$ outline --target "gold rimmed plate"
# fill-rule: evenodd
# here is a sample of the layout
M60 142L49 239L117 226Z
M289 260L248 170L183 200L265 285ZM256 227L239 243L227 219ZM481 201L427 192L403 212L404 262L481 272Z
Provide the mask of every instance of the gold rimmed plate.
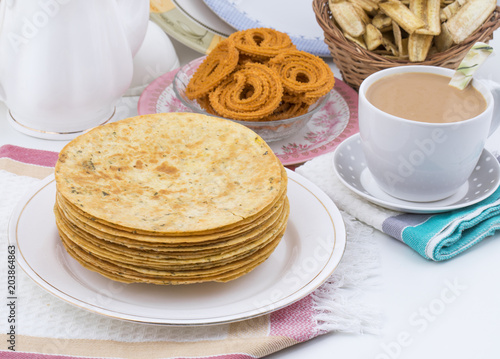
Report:
M52 211L56 190L53 176L48 177L31 190L15 209L9 223L9 243L17 247L17 260L20 267L41 287L55 296L80 308L113 318L149 324L180 326L208 325L234 322L266 314L295 302L308 295L326 281L340 263L346 246L346 231L340 212L328 196L320 189L302 176L288 170L289 181L288 188L291 210L287 230L280 244L268 260L247 275L226 283L206 283L176 286L162 286L146 284L125 284L113 281L84 268L66 253L60 240Z

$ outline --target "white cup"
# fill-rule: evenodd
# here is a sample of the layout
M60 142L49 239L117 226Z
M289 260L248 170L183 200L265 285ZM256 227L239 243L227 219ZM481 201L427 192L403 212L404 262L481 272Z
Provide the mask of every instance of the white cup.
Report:
M359 123L361 142L367 166L379 187L391 196L408 201L424 202L440 200L453 195L468 179L477 164L488 137L498 127L498 120L492 125L494 101L491 91L479 81L473 80L473 85L483 96L488 104L486 108L479 116L459 122L441 123L432 123L413 121L391 115L380 110L370 103L366 97L367 89L375 82L383 77L399 73L414 72L430 73L452 77L454 71L446 68L430 66L402 66L386 69L372 74L363 81L359 90Z

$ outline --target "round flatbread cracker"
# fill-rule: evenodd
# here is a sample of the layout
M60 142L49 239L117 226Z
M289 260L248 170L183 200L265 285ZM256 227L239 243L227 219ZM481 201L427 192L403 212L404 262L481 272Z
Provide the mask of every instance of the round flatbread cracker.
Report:
M287 176L284 167L264 141L251 130L228 120L196 114L173 113L141 116L98 127L70 142L61 152L56 168L56 197L54 213L61 240L68 253L85 267L113 280L128 283L136 282L167 285L233 280L251 271L268 258L279 243L285 232L290 210L287 194Z
M61 151L55 172L58 191L65 199L93 217L130 229L172 234L179 233L205 233L233 225L248 217L254 216L271 204L277 197L283 184L280 165L268 145L258 136L246 127L228 120L191 113L172 113L140 116L98 127L72 141Z

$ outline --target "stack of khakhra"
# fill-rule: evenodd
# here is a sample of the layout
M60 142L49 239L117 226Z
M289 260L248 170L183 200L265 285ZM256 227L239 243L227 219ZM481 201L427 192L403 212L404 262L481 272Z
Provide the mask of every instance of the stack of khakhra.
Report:
M119 282L141 282L159 284L182 284L212 281L226 282L244 275L266 260L280 242L285 230L289 213L286 170L267 144L251 130L231 121L204 115L187 113L171 113L140 116L97 127L73 140L61 151L55 170L57 192L54 210L61 239L68 253L85 267Z

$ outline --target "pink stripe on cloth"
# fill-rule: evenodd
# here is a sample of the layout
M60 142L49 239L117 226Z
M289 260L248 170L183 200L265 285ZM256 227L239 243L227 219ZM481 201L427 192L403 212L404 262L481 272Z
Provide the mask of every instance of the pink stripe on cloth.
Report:
M82 357L76 357L70 356L41 354L21 352L5 351L0 351L0 357L3 359L82 359ZM87 359L94 359L92 358L84 358Z
M313 300L312 296L310 295L284 308L270 314L270 336L283 336L291 338L300 342L306 341L311 339L319 334L315 329L316 323L314 316L315 312Z
M9 158L16 161L28 164L31 164L48 167L54 167L57 161L58 157L58 153L50 151L26 148L13 145L5 145L0 147L0 158Z
M92 357L72 356L60 355L40 354L24 352L20 352L6 351L0 350L0 358L3 359L104 359L101 357ZM233 354L227 354L211 356L203 357L196 357L196 359L255 359L257 357L242 353L235 353ZM171 359L191 359L195 357L172 357Z

